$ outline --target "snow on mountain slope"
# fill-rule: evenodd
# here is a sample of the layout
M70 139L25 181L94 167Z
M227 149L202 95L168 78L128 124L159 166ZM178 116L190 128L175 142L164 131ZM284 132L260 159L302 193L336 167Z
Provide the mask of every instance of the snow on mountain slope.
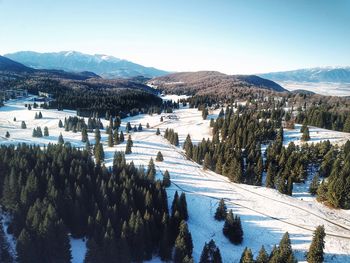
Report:
M178 119L172 119L164 118L164 122L160 122L160 115L140 115L123 119L122 128L129 120L133 126L141 123L144 128L142 132L130 133L135 144L132 148L133 153L126 156L127 160L139 165L147 165L151 156L155 159L157 152L161 151L164 157L164 162L155 162L158 172L156 177L161 178L161 173L168 169L173 183L167 191L170 205L175 191L186 192L187 201L189 212L189 228L192 234L194 246L194 258L197 263L204 243L213 238L220 248L224 262L238 262L244 247L249 245L256 255L262 244L270 251L273 245L278 243L285 231L289 231L293 246L300 261L305 261L304 255L310 244L313 230L319 225L324 224L327 232L325 252L326 262L350 262L350 215L349 211L330 209L312 199L301 200L299 195L292 197L283 195L272 189L231 183L227 178L210 171L203 170L201 166L187 159L181 148L172 146L161 136L155 135L156 127L160 128L162 135L167 127L174 128L179 135L181 145L189 132L194 142L210 137L209 119L216 116L219 110L212 112L207 121L202 119L201 112L196 109L181 108L174 111ZM28 103L28 99L8 101L5 106L0 108L0 144L16 144L20 142L34 143L42 145L57 142L58 135L62 133L65 140L76 146L83 146L80 133L66 132L58 127L58 120L77 114L73 111L41 110L44 119L35 120L34 115L39 109L26 110L23 103ZM216 222L213 217L219 198L225 198L228 207L241 216L244 233L244 239L243 244L236 246L232 244L223 236L222 231L223 222ZM313 141L320 140L324 138L337 140L342 139L343 134L320 129L311 129L310 135ZM86 249L82 240L71 240L73 263L81 263ZM112 147L107 147L107 136L105 132L101 131L106 157L106 165L111 165L115 150L125 151L125 143ZM49 138L31 138L32 129L37 126L48 126L50 134ZM285 131L285 143L293 140L297 142L300 136L297 125L295 130ZM25 120L28 128L24 130L20 129L21 120ZM4 136L7 130L11 135L8 140ZM94 135L90 132L89 137L92 144ZM146 129L146 123L150 123L151 129ZM299 186L295 184L294 189L298 192ZM157 257L151 262L160 262ZM103 120L105 126L107 121ZM170 97L176 100L175 96ZM16 122L12 121L16 117Z

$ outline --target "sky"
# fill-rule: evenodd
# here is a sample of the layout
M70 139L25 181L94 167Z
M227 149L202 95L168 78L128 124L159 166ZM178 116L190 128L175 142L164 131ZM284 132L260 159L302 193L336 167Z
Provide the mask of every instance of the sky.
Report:
M184 71L215 70L230 74L251 74L323 66L350 66L350 0L121 0L0 0L0 54L26 50L46 52L74 50L90 54L105 54L132 61L144 65L170 71Z

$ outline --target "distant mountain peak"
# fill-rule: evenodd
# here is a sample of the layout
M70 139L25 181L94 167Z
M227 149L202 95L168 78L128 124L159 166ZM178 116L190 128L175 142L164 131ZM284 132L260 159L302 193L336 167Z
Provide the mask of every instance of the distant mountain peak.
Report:
M10 54L6 54L5 56L15 61L17 61L29 67L32 67L38 69L50 69L63 70L73 72L79 72L86 71L93 72L101 76L108 78L127 78L139 76L150 77L150 78L164 75L169 73L152 67L147 67L122 59L116 58L116 57L104 54L96 54L92 55L70 50L70 51L53 52L43 53L28 51L22 51Z

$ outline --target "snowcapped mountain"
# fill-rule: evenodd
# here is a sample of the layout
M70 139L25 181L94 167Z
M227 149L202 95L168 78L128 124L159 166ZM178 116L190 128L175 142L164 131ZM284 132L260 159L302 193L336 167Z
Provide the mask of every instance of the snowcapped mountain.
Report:
M138 76L153 77L161 76L167 74L167 72L150 67L145 67L141 65L125 60L102 54L91 55L73 51L67 51L47 53L41 53L29 51L23 51L4 55L6 57L21 63L29 67L32 67L38 69L59 69L67 71L79 72L86 71L90 71L107 78L126 78Z
M267 73L263 74L259 74L259 76L276 81L282 81L305 82L322 82L345 83L350 83L350 67L317 67L319 68L314 68L294 70L290 71L278 72Z

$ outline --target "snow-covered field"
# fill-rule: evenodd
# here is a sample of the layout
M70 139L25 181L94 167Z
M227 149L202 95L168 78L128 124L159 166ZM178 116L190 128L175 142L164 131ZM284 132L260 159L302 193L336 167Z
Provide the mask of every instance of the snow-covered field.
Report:
M349 96L350 94L350 83L333 83L323 82L319 83L307 82L303 82L283 81L277 81L278 85L279 84L286 89L290 91L297 90L305 90L314 92L318 94L329 96Z
M325 252L326 262L350 262L350 215L347 211L330 209L312 199L302 199L283 195L274 190L265 188L231 183L227 178L210 171L203 170L201 166L186 159L181 148L172 146L162 137L155 134L156 128L160 128L162 135L166 128L173 128L179 135L181 145L189 132L194 143L206 138L211 138L209 123L211 117L215 118L219 111L210 112L209 120L202 120L201 112L196 109L182 108L174 112L179 119L170 119L166 118L160 123L160 115L140 115L128 118L123 120L122 128L128 120L132 125L141 123L144 128L142 132L131 133L134 144L132 148L133 153L126 156L127 160L139 165L147 165L151 157L155 159L157 152L161 151L164 157L164 162L155 162L158 172L157 176L161 179L161 173L168 169L173 183L167 191L170 205L176 190L185 192L189 211L189 228L193 237L195 262L198 262L204 243L213 238L220 248L224 262L239 262L242 251L247 246L251 248L256 256L262 244L270 251L273 245L278 243L286 230L290 233L292 241L298 260L305 261L304 255L310 244L313 230L319 225L324 225L327 232ZM0 108L0 143L5 144L23 142L45 144L49 142L57 142L58 135L61 131L65 140L80 146L81 133L66 132L58 127L58 120L76 114L71 111L42 110L43 119L34 120L35 110L29 111L23 107L24 101L11 101L4 107ZM236 246L230 243L222 234L223 222L214 221L214 213L220 198L225 198L228 208L241 216L244 233L244 239L243 244ZM81 263L85 250L85 246L82 240L72 240L73 263ZM341 134L312 128L310 134L312 141L321 140L327 133L327 139L341 140ZM110 165L115 151L125 150L125 143L114 147L106 147L106 132L100 132L105 145L106 165ZM37 126L49 126L50 138L31 138L32 129ZM285 142L293 140L298 143L300 136L297 126L295 130L285 130ZM21 120L26 120L27 130L20 129ZM7 129L12 136L8 139L4 137ZM151 129L146 129L146 123L150 123ZM17 117L17 121L13 123L13 117ZM158 258L151 262L159 262ZM89 134L90 140L94 137Z

